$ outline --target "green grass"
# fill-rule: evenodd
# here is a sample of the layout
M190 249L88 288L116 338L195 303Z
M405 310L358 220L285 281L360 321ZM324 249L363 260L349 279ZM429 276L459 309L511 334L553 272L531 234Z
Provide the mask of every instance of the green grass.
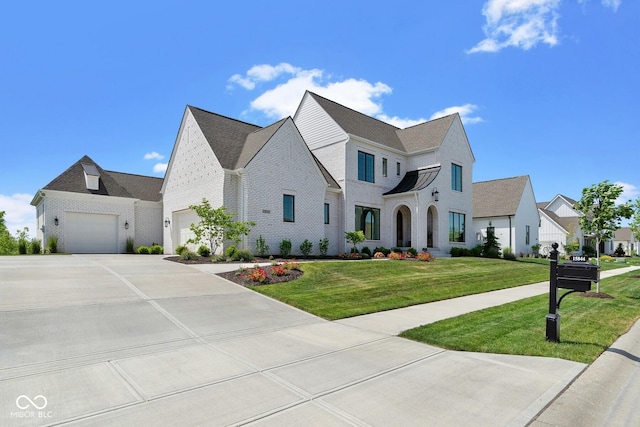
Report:
M556 357L584 363L591 363L621 335L627 331L640 316L640 284L639 271L603 280L602 291L614 297L613 299L585 298L577 294L573 294L564 299L561 306L560 335L560 343L548 343L545 338L546 316L548 309L548 295L543 295L445 320L406 331L400 336L449 349L479 352Z
M480 258L443 259L428 263L412 261L347 261L302 263L304 274L300 279L286 283L253 287L254 290L316 315L332 320L424 303L523 285L548 280L549 276L548 265Z

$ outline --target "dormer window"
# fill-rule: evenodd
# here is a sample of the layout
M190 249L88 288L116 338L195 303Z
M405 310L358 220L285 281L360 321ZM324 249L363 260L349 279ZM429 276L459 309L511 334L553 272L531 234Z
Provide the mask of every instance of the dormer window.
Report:
M83 162L82 166L84 173L86 188L89 190L99 190L99 186L100 174L95 165L85 164Z

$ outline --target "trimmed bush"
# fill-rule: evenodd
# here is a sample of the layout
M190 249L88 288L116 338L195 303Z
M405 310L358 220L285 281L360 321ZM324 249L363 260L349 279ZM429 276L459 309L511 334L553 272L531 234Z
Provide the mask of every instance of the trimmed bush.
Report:
M409 253L415 257L418 255L418 251L414 248L412 247L407 250L408 254Z
M386 258L391 251L388 249L384 247L378 246L380 247L376 247L373 252L374 252L374 254L379 252L383 254Z
M506 248L503 252L503 258L506 260L515 261L516 259L516 255L512 252L510 248Z
M50 253L57 253L58 237L54 235L50 236L49 236L48 240L47 245L49 252Z
M163 246L156 244L154 244L150 249L150 253L153 254L163 254Z
M370 258L372 254L370 248L366 246L364 246L360 251L362 255L368 255L369 259Z
M320 255L322 256L326 256L328 251L329 245L329 240L328 238L324 238L319 241L319 247Z
M199 255L205 257L209 257L209 256L211 252L209 247L205 245L201 245L198 249L198 251L197 251Z
M197 259L198 255L194 252L187 249L188 250L184 250L180 255L181 259L184 260L193 260Z
M146 246L139 246L137 249L137 253L140 254L150 254L150 248Z
M245 262L251 262L254 258L253 254L248 250L238 250L236 253L236 259L233 260L237 260Z
M280 254L282 258L288 258L291 254L292 245L290 240L288 239L283 239L280 244L279 248L280 250Z
M133 237L127 237L125 244L125 253L130 254L136 253L134 247L135 249L134 241Z
M394 251L389 253L388 258L392 260L403 260L404 258L403 254L400 252L396 252Z
M184 251L189 249L187 247L183 245L180 245L175 248L175 253L178 255L182 254L183 250Z
M236 246L232 245L226 249L224 253L225 257L229 259L235 260L237 259L237 255L238 249Z
M312 252L313 244L307 239L306 238L300 246L300 250L301 254L305 257L308 257L311 252Z

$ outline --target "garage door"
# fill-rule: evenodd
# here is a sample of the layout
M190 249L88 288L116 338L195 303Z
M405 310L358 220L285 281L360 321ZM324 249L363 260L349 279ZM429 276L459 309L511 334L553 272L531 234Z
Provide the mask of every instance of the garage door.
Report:
M176 225L175 231L174 231L177 235L175 240L178 242L175 246L181 245L185 245L187 240L194 237L194 233L190 229L191 224L196 224L200 222L200 218L198 216L195 211L189 210L177 212L174 215L174 222ZM192 247L195 247L195 245L188 245Z
M118 246L118 240L117 215L94 214L67 212L65 215L65 252L74 253L119 253Z

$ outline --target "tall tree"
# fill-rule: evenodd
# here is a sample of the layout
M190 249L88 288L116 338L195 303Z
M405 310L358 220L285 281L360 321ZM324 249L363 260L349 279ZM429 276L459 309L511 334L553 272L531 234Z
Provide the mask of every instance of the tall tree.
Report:
M0 255L6 255L15 253L17 246L15 239L11 235L6 226L4 216L6 211L0 211Z
M616 205L616 201L623 192L623 187L606 180L598 184L594 184L582 190L582 197L573 207L582 214L579 221L583 233L593 236L596 240L596 247L597 265L600 266L600 242L612 238L614 233L620 226L620 222L622 218L630 218L633 212L629 203ZM598 281L597 286L597 292L600 293L600 284Z
M241 238L250 233L250 227L256 224L252 221L242 222L234 220L235 213L227 212L225 206L217 208L212 208L209 201L204 197L200 205L191 205L189 208L195 211L200 218L199 224L191 224L190 229L194 234L194 238L188 240L187 243L200 244L204 242L208 242L212 254L215 254L217 250L225 240L230 240L237 244L240 242Z
M631 230L634 236L636 241L640 241L640 198L635 201L632 207L634 211L630 225Z

